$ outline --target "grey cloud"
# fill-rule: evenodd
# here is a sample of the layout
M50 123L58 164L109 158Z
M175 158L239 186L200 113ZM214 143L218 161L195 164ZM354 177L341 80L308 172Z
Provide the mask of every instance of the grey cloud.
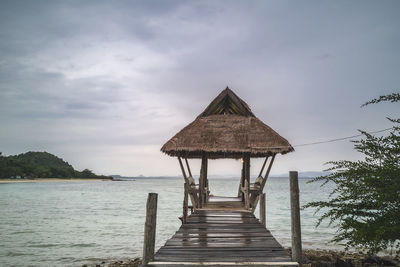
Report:
M302 1L161 1L2 1L0 12L0 122L3 128L0 132L0 147L7 153L23 152L28 149L51 149L58 152L68 151L68 155L75 155L74 150L99 151L115 155L116 161L127 155L147 166L140 153L156 158L161 157L158 150L159 146L181 128L194 119L221 90L229 86L248 102L258 116L294 143L323 138L353 134L356 128L370 127L374 129L384 126L383 117L397 112L393 105L372 111L359 109L360 103L400 87L400 54L398 50L400 21L397 12L400 6L398 0L379 3L375 1ZM330 148L297 151L299 156L288 157L277 172L294 165L309 169L322 168L322 162L331 159L324 150L333 150L332 155L348 154L350 145L342 143ZM107 170L101 163L77 156L76 161L107 173L119 173L113 162ZM159 174L177 173L175 168L160 165ZM120 171L134 173L137 166L131 165Z

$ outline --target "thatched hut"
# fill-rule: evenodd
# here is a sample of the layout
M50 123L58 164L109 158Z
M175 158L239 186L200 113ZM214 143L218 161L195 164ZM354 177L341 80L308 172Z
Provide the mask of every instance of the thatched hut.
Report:
M275 157L278 153L283 154L294 151L289 142L255 116L248 105L227 87L218 95L198 117L163 145L161 151L169 155L178 157L180 165L185 181L185 198L187 204L187 197L189 194L194 209L233 207L254 211L260 194L263 190ZM210 197L208 185L207 172L208 159L216 159L219 158L232 158L237 159L242 158L243 165L239 188L237 197L223 199ZM250 184L250 157L266 157L259 176L254 184ZM202 158L199 185L195 184L188 162L190 158ZM263 170L269 158L270 162L266 172L263 176ZM187 174L182 160L185 159Z

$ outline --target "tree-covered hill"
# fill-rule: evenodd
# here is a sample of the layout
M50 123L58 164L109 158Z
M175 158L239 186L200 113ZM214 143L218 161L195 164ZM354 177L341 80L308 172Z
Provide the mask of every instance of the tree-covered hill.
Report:
M0 152L0 178L22 177L23 178L109 178L105 176L99 176L87 169L80 172L76 170L67 162L56 156L46 152L27 152L19 155L3 156Z

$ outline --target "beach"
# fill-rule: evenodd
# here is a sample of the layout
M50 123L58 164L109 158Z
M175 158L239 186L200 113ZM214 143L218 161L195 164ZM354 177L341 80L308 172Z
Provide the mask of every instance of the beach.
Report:
M362 267L395 266L399 266L400 258L391 256L384 256L368 255L363 253L339 251L333 250L313 250L307 249L302 252L303 267L350 267L357 266ZM140 258L136 258L123 261L117 261L107 264L104 262L93 265L96 266L121 267L139 267L142 262ZM285 249L290 256L291 254L291 248ZM89 267L85 263L82 267Z
M110 179L102 178L35 178L33 179L0 179L0 184L3 183L30 183L49 182L74 182L85 181L83 182L90 181L112 181L111 177Z

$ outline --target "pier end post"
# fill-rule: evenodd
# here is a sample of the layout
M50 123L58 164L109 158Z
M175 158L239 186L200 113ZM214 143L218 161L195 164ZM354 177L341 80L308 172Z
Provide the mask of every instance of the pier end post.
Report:
M141 266L146 266L154 257L155 246L156 226L157 208L157 204L158 194L154 193L149 193L148 195L146 207L146 219L144 231L143 255L142 264Z
M292 261L298 262L301 267L302 255L301 230L300 215L299 193L298 178L298 171L289 171L290 185L290 189L291 223L291 229L292 237L291 235L292 243Z

